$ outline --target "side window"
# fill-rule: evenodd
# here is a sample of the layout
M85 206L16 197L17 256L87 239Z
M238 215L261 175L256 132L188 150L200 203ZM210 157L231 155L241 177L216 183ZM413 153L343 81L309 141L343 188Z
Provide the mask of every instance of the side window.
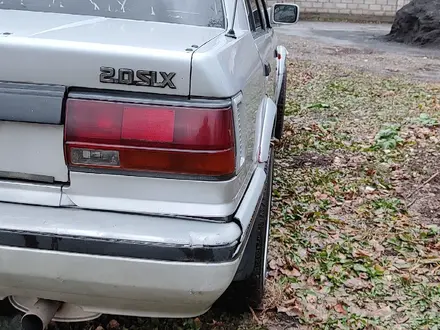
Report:
M261 0L263 15L266 25L267 29L269 29L271 28L270 19L268 11L267 0Z
M255 30L253 31L257 31L263 29L264 29L262 12L261 12L260 8L261 4L256 0L249 0L250 6L250 13L251 13L253 17Z
M255 25L255 23L251 7L249 0L245 1L246 7L248 14L248 18L250 26L251 31L255 31L256 30Z

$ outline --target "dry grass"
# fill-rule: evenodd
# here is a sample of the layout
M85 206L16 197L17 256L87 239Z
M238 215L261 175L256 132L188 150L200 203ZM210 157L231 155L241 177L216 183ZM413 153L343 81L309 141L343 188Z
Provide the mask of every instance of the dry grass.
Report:
M281 312L300 322L300 329L436 329L440 326L440 262L439 217L423 211L422 205L438 212L440 208L440 187L435 178L426 183L438 170L440 151L438 143L440 137L439 120L440 84L413 82L397 77L385 77L338 66L311 63L307 61L294 61L295 75L290 75L291 86L289 104L290 119L286 131L286 137L278 149L272 229L271 283L279 288L270 290L284 293L283 301L278 294L269 300L265 318ZM407 198L413 191L417 198ZM302 156L305 162L297 162Z

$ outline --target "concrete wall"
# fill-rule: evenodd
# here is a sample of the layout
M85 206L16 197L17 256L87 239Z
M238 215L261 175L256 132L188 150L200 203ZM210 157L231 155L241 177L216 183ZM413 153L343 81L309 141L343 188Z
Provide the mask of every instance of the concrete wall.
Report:
M410 0L277 0L268 0L269 4L278 3L295 3L300 6L301 13L310 14L323 14L326 16L345 16L349 15L358 16L369 16L386 17L390 18L395 16L396 11L406 4L410 2Z

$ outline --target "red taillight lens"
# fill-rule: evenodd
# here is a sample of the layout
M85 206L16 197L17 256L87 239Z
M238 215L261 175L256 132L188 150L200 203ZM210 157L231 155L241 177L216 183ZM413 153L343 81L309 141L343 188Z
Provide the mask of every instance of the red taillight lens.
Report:
M227 175L235 172L235 156L232 108L211 109L153 106L71 99L67 101L65 133L67 162L71 165L84 167L111 168L133 171L147 171L202 175Z

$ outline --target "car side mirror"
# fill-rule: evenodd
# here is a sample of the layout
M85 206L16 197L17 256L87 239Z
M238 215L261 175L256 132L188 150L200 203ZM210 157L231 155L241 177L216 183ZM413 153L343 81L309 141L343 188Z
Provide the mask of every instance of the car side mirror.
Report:
M275 3L277 4L274 4L270 11L272 22L276 24L294 24L298 22L299 18L299 6L295 4Z

